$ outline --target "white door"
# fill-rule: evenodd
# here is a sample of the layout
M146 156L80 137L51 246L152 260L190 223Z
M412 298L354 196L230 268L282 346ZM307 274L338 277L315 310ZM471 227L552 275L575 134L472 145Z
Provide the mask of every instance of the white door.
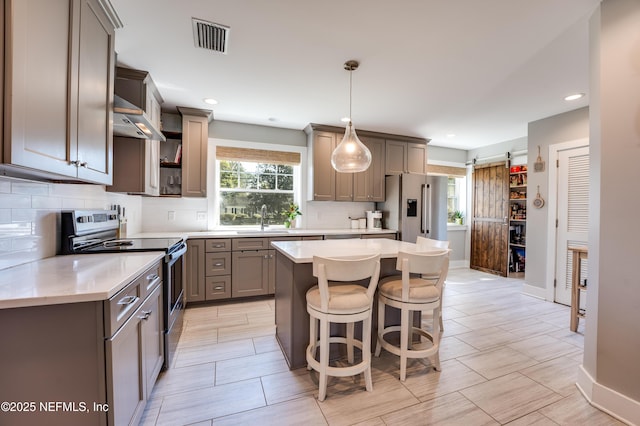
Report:
M557 221L555 291L555 301L569 306L571 302L571 288L572 258L571 253L567 248L572 245L587 245L588 241L589 173L589 146L558 151L557 190ZM585 279L587 272L586 260L583 260L581 282Z

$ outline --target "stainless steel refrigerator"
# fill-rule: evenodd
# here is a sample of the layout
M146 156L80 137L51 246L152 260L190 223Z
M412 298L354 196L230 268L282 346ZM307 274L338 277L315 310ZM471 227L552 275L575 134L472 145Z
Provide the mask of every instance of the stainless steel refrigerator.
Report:
M416 237L421 236L441 240L447 240L447 176L430 176L415 174L399 174L385 177L386 193L385 202L376 203L376 209L382 211L384 228L399 230L401 240L409 242L416 242Z

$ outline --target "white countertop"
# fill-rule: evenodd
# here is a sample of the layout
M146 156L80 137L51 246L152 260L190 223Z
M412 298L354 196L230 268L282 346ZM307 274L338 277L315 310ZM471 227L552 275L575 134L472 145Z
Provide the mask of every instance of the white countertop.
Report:
M0 309L104 300L108 299L164 256L164 252L137 252L139 253L116 254L112 253L57 256L4 269L0 275Z
M164 238L181 237L185 239L204 238L227 238L250 237L266 237L289 236L331 235L340 235L383 234L396 233L397 231L389 229L378 230L358 229L308 229L296 228L292 229L282 228L266 228L264 232L257 229L238 229L202 231L162 232L146 232L127 236L131 238L139 238L143 237L152 238Z
M379 253L382 258L391 258L396 257L399 251L416 251L416 244L402 241L393 240L382 238L379 239L373 238L371 239L353 239L341 240L293 241L271 242L273 247L295 263L309 263L313 261L313 255L317 256L333 258L346 258L371 255Z

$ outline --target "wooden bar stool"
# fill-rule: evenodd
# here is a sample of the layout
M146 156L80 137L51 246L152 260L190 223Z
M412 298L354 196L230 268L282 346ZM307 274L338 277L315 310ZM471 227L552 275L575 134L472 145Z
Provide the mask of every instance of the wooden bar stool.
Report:
M318 278L318 285L311 288L306 294L307 308L310 318L309 344L306 353L306 358L309 370L314 369L319 373L319 389L318 400L322 401L326 398L327 376L344 377L364 373L367 391L372 391L371 368L371 315L373 300L380 273L380 254L356 259L332 259L313 256L313 275ZM329 366L329 349L331 343L347 344L347 360L352 365L345 367ZM346 323L346 337L330 336L330 323ZM354 323L363 322L361 342L354 338ZM354 365L354 346L360 348L362 353L362 361ZM369 279L367 287L352 282ZM319 349L319 360L316 359L316 349Z
M437 251L408 253L403 251L398 253L396 268L402 272L400 280L395 276L382 279L379 284L378 307L378 336L376 348L376 356L380 355L382 348L400 357L400 380L405 382L407 358L429 358L436 370L440 371L439 352L439 346L441 337L440 316L443 286L448 272L449 260L449 250L439 250ZM421 311L433 311L433 327L430 331L412 325L412 312ZM401 311L401 325L385 326L385 310L386 304ZM400 331L400 338L398 346L384 339L386 334ZM419 278L412 278L409 273L420 274ZM421 337L419 342L414 340L414 333Z

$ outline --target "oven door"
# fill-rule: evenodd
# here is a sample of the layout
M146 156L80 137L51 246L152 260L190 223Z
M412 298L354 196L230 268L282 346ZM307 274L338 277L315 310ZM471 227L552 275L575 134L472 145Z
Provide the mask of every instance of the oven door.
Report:
M186 243L182 242L181 248L165 256L164 292L165 308L165 360L164 369L168 369L174 356L182 330L183 317L185 302L184 297L184 286L185 254L187 250Z

